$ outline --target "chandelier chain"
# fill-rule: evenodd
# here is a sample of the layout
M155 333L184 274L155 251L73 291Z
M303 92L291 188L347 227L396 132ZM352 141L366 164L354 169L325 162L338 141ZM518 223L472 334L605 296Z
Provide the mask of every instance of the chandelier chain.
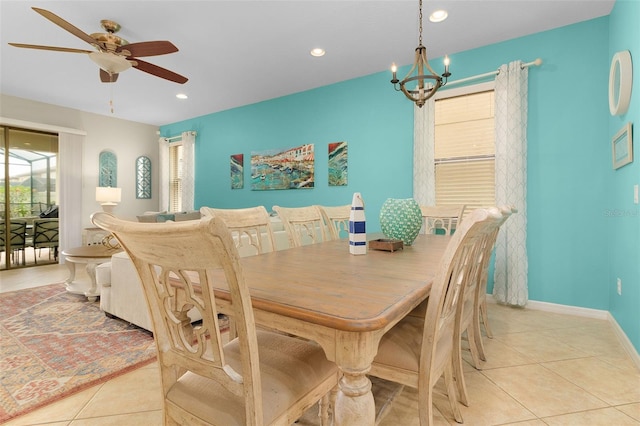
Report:
M422 45L422 24L423 20L422 7L422 0L419 0L419 45Z

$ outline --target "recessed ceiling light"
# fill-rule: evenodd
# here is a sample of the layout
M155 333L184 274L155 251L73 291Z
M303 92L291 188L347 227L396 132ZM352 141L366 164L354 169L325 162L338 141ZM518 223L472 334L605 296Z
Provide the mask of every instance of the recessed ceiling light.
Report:
M180 93L175 96L179 99L188 99L188 96L187 95L183 93Z
M325 55L325 50L321 48L315 48L310 51L310 54L315 57L320 57Z
M435 23L444 21L448 16L448 12L445 10L435 10L429 17L430 21Z

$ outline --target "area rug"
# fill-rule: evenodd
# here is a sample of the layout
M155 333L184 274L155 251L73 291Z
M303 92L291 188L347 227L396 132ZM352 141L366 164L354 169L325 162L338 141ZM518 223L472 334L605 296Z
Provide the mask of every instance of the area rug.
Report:
M108 380L154 361L157 356L151 333L118 319L107 318L97 302L89 302L85 296L66 293L64 284L54 284L46 286L0 294L0 423Z

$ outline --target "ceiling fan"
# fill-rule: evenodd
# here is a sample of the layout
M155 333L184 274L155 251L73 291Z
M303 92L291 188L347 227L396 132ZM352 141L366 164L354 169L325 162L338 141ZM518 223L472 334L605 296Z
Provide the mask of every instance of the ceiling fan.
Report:
M162 55L177 52L178 48L169 41L154 41L130 43L115 34L121 29L119 24L110 20L101 20L101 26L107 33L94 33L89 35L53 13L44 9L32 7L33 10L67 31L93 46L95 51L71 48L58 47L16 43L8 43L15 47L85 54L100 67L100 80L105 83L112 83L116 81L120 73L132 67L158 77L182 84L188 81L187 78L174 72L150 63L137 59L143 57Z

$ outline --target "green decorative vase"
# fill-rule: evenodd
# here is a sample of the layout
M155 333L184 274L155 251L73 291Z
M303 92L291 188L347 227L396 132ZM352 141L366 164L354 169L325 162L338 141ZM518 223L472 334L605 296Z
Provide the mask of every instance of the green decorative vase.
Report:
M393 239L402 240L404 245L411 245L417 237L422 226L422 216L420 206L413 198L403 199L397 199L389 198L382 205L379 218L382 231L387 238Z

